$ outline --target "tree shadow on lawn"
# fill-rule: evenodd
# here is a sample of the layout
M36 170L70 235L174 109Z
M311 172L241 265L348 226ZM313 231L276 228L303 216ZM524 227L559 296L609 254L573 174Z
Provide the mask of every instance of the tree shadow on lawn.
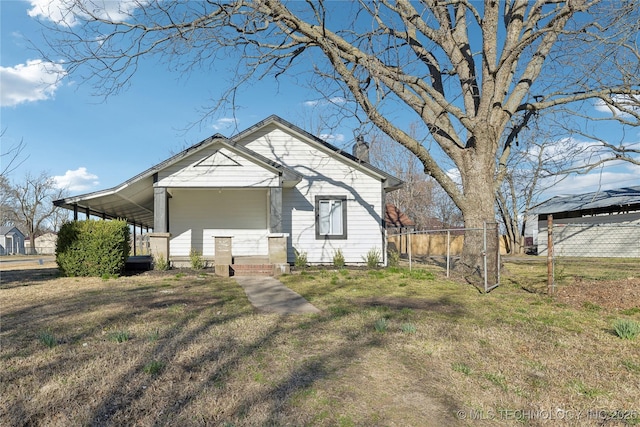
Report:
M130 423L169 425L234 423L238 425L304 424L314 421L311 411L297 413L294 401L296 396L338 376L345 367L357 365L361 357L384 346L386 338L369 329L345 327L335 331L335 322L346 321L353 311L329 311L320 315L280 316L255 313L238 284L211 279L197 282L188 276L168 286L130 283L122 286L118 283L74 292L72 297L63 295L13 311L3 324L4 339L26 340L31 352L50 352L45 362L38 365L35 373L33 366L18 364L2 375L5 385L31 375L37 385L68 377L79 383L68 390L61 389L58 394L40 395L49 401L44 407L36 408L24 396L39 395L37 388L0 404L0 418L12 425L43 422L59 417L89 425L115 425ZM104 341L99 330L112 324L127 327L128 320L139 325L138 317L151 324L165 322L162 332L153 343L135 335L132 343L100 343L102 349L131 359L130 367L110 366L94 366L97 354L80 350L82 341ZM30 321L30 332L48 326L61 333L62 338L56 350L43 349L31 332L25 334L19 326ZM271 376L262 383L252 378L250 370L263 359L286 365L266 372ZM451 314L449 301L425 301L417 303L421 309L432 309ZM434 397L432 404L443 414L455 414L455 398L447 402ZM106 304L115 308L91 320L91 325L73 325L82 319L78 313L99 314ZM324 345L323 339L328 330L342 345ZM27 357L17 348L4 354L2 358ZM397 300L397 308L418 308L409 301ZM362 302L363 307L375 307L381 304L374 299ZM159 362L157 371L145 372L149 362ZM73 377L76 370L87 371L82 377ZM188 287L189 296L181 295L179 289ZM290 348L288 341L299 341L299 346ZM455 423L455 419L441 415L442 419ZM279 352L284 352L285 361L279 361ZM394 307L387 298L382 305ZM80 406L85 414L72 411Z
M357 298L352 301L356 306L368 308L387 308L398 311L403 309L422 310L443 314L453 318L460 318L464 317L468 314L463 305L448 296L443 296L436 299L429 298L407 297L379 297Z
M59 276L59 271L57 267L50 268L23 269L9 270L0 270L0 289L10 289L15 287L26 286L35 283L39 283L48 281Z

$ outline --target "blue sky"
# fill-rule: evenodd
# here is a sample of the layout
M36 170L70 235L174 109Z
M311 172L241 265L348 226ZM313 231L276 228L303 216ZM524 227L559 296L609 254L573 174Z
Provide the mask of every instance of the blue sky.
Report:
M40 41L43 27L27 13L33 6L27 1L1 1L1 49L0 64L2 75L0 91L2 96L1 129L5 130L2 140L3 151L22 140L27 144L24 153L28 158L12 176L15 180L26 172L38 173L44 170L70 186L71 193L76 194L112 187L139 173L186 147L217 133L229 136L254 124L274 113L302 127L305 120L311 120L312 106L318 95L292 85L285 88L268 81L247 88L241 94L235 116L217 117L202 123L197 123L203 116L204 107L212 104L212 99L226 87L224 75L214 75L196 70L186 76L168 72L166 66L150 61L135 75L130 88L106 99L93 95L94 89L75 76L64 76L57 84L50 71L65 71L56 64L43 64L37 52L31 49L28 40ZM353 135L332 134L332 142L337 145L352 143Z
M315 110L311 106L320 94L284 81L279 86L268 80L258 82L241 93L236 117L222 116L190 126L202 117L204 107L226 88L224 74L215 75L197 70L187 75L179 75L168 71L166 66L152 61L147 61L134 77L128 89L105 100L92 95L93 88L86 84L77 76L68 76L59 64L43 63L37 52L30 48L29 40L39 43L44 28L28 13L36 4L45 4L49 0L1 0L0 5L1 22L0 81L1 108L0 113L0 129L5 131L2 140L2 151L22 140L27 144L22 156L27 157L20 170L13 172L11 178L16 179L28 172L35 174L45 171L69 188L70 194L78 194L112 187L170 156L174 153L215 133L229 136L254 124L273 113L315 134L319 129L310 129L305 123L314 123ZM586 192L640 184L640 168L618 163L588 174L569 177L547 194ZM351 129L336 129L330 142L342 147L350 146L355 138ZM638 128L624 139L637 143L640 139ZM614 127L610 131L613 141L621 138ZM59 81L52 79L52 70L62 77Z

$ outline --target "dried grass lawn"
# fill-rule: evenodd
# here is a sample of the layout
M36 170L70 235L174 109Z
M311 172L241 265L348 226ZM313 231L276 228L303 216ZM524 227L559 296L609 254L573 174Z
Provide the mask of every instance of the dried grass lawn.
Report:
M360 426L467 425L640 425L640 338L624 341L613 334L612 323L621 317L640 321L640 264L593 260L584 265L565 266L556 297L545 296L545 263L507 261L501 287L482 295L475 288L445 279L439 270L395 268L375 271L312 269L282 277L282 281L322 310L318 315L282 316L255 312L234 280L197 272L155 272L113 279L56 277L53 264L29 270L22 266L0 271L0 425L196 426L201 425L253 426L274 425ZM609 297L589 296L600 286Z

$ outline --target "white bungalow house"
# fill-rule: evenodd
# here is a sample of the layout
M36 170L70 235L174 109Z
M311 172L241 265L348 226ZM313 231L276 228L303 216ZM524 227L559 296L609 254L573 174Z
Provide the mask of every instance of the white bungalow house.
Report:
M14 226L0 226L0 255L6 255L25 254L25 236L19 229Z
M386 244L384 226L385 194L401 187L403 183L398 179L374 167L364 160L337 148L276 116L271 116L231 138L216 134L111 189L58 200L54 204L74 210L76 220L78 212L105 218L123 218L136 226L150 228L151 251L153 255L165 257L175 265L188 263L190 251L197 250L212 265L221 266L222 275L226 273L226 266L237 272L240 265L275 265L278 271L293 263L297 253L305 253L310 264L331 264L337 250L341 250L347 263L359 264L370 250L379 250L385 263ZM358 153L368 148L359 140Z

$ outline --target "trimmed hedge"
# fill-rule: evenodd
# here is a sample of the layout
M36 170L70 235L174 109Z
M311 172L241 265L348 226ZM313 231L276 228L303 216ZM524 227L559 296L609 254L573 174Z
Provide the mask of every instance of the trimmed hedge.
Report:
M92 276L117 275L122 273L130 251L130 232L127 222L122 220L107 221L101 220L72 221L64 224L58 234L56 253L56 260L61 273L66 276Z

